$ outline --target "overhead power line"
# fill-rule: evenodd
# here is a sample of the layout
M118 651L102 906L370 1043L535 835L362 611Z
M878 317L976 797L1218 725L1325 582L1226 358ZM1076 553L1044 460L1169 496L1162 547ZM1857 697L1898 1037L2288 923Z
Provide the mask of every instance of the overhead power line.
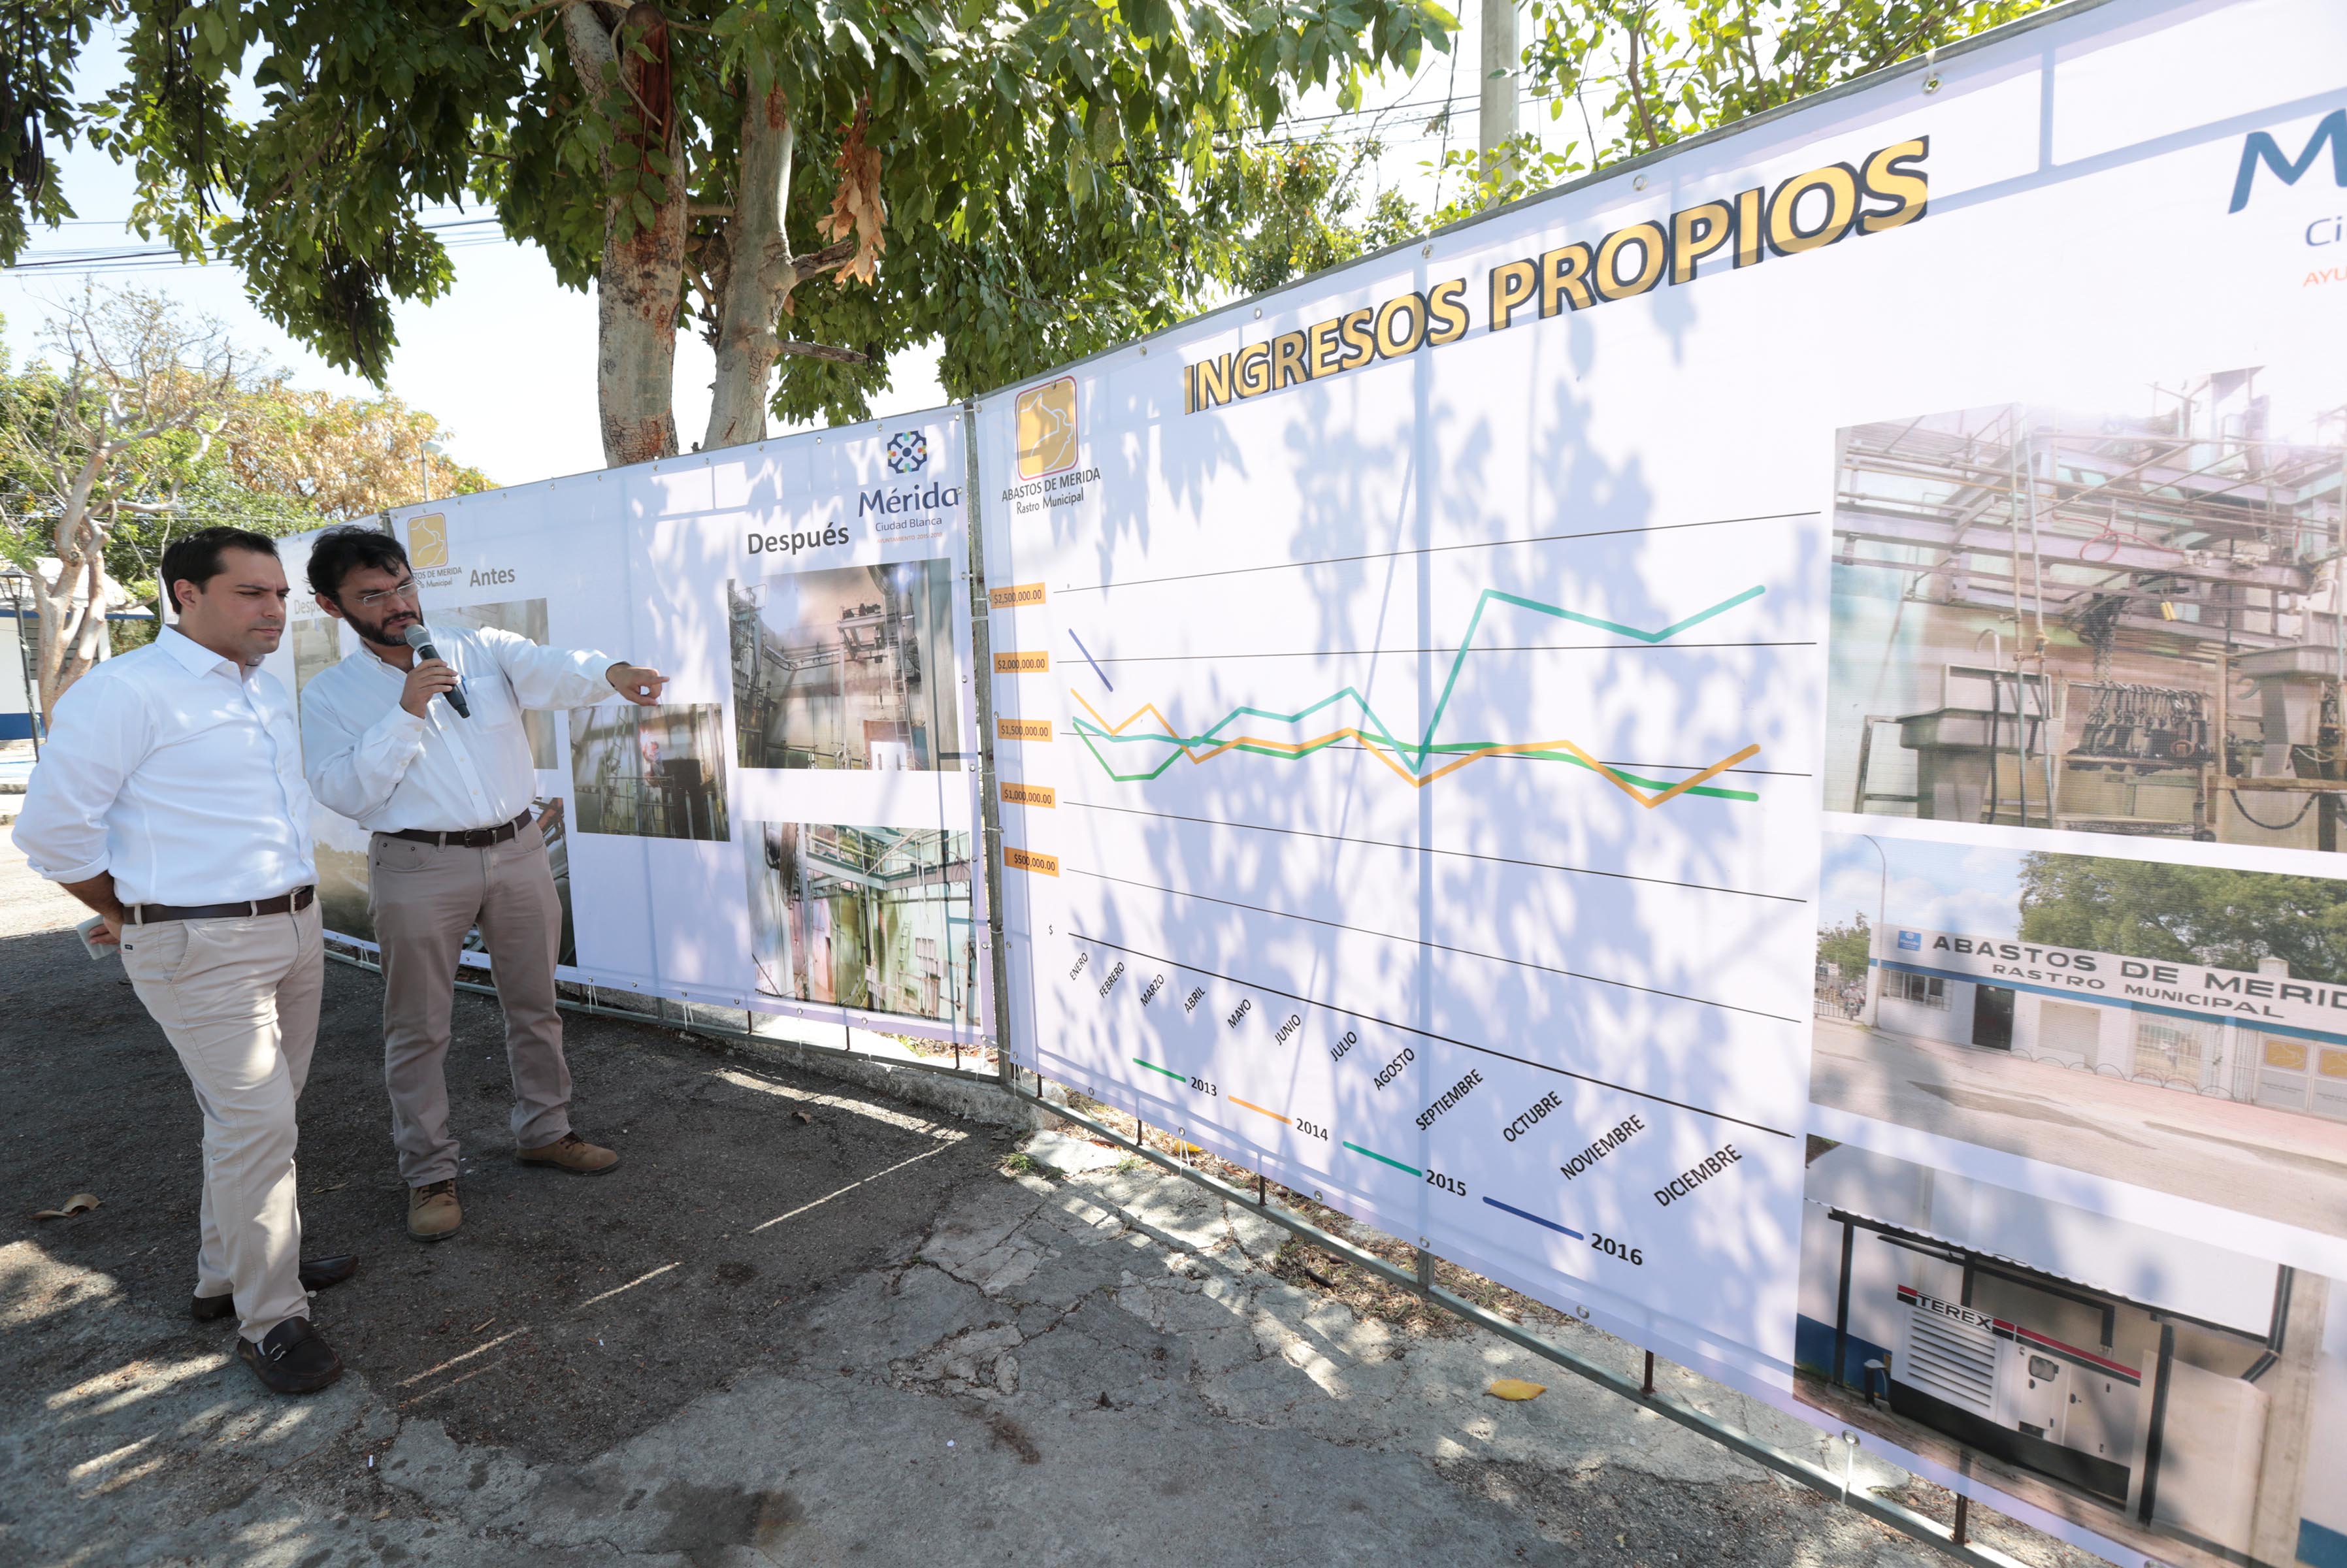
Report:
M149 270L198 264L169 245L131 245L77 248L70 250L31 249L23 259L2 270L11 273L70 272L105 272ZM499 224L500 219L478 218L423 225L427 232L446 233ZM485 236L466 235L448 244L449 249L474 248L481 244L512 243L502 234ZM227 254L216 248L210 253L218 258Z

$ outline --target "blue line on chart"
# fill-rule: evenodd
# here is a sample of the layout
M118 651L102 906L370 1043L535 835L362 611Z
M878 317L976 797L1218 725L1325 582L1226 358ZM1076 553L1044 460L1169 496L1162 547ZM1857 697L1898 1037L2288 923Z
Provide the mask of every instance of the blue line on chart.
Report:
M1558 1223L1517 1208L1485 1195L1481 1202L1523 1219L1558 1232L1577 1240L1586 1240L1584 1235Z
M1071 628L1070 632L1071 638L1095 674L1102 682L1104 688L1112 692L1113 686L1081 641Z

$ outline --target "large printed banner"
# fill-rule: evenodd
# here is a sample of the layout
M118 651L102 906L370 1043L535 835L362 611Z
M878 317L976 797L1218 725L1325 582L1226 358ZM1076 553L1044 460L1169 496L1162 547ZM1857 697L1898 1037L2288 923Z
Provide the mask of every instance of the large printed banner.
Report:
M2347 705L2341 702L2347 372L2347 11L2324 0L2113 0L1235 308L984 400L977 420L1017 1056L1038 1071L2127 1563L2347 1564Z
M659 668L672 678L658 707L620 702L525 716L564 919L560 974L609 989L970 1042L985 1032L984 880L971 874L979 753L969 678L966 451L958 412L940 412L456 498L390 515L419 580L427 623L497 628L553 647L589 649ZM371 948L366 831L321 806L316 811L322 895L330 932ZM298 599L280 674L295 688L338 658L371 658L349 629ZM287 569L301 583L309 543L289 541ZM435 702L433 722L446 729L468 723Z

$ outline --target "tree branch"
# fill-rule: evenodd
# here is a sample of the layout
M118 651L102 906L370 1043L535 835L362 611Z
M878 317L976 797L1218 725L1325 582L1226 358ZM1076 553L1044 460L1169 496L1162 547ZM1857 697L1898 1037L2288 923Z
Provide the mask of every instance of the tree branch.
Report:
M776 348L777 354L812 358L837 364L860 364L871 363L870 356L862 353L842 347L789 340L777 340Z
M837 271L856 255L858 241L850 237L790 261L791 287L825 273Z

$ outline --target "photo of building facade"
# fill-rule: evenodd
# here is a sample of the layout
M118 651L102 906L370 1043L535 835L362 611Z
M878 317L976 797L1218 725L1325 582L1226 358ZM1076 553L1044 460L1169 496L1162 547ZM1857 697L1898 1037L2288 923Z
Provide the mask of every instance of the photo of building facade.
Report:
M2123 1081L2281 1110L2305 1112L2347 1122L2347 988L2292 979L2287 959L2267 958L2255 972L1891 926L1878 932L1876 1029L1911 1040L1995 1050Z
M2287 437L2274 429L2253 368L2150 390L2141 415L2089 415L2009 405L1869 424L1838 433L1828 808L1876 815L2337 851L2347 795L2347 731L2341 700L2347 620L2340 572L2347 414Z
M734 715L741 766L760 769L924 770L960 764L950 614L951 563L933 560L801 572L729 587Z
M1811 1099L1817 1104L2331 1234L2347 1234L2347 953L2332 933L2347 929L2347 881L1829 832L1825 841L1827 931L1820 936L1819 992L1813 1028Z

